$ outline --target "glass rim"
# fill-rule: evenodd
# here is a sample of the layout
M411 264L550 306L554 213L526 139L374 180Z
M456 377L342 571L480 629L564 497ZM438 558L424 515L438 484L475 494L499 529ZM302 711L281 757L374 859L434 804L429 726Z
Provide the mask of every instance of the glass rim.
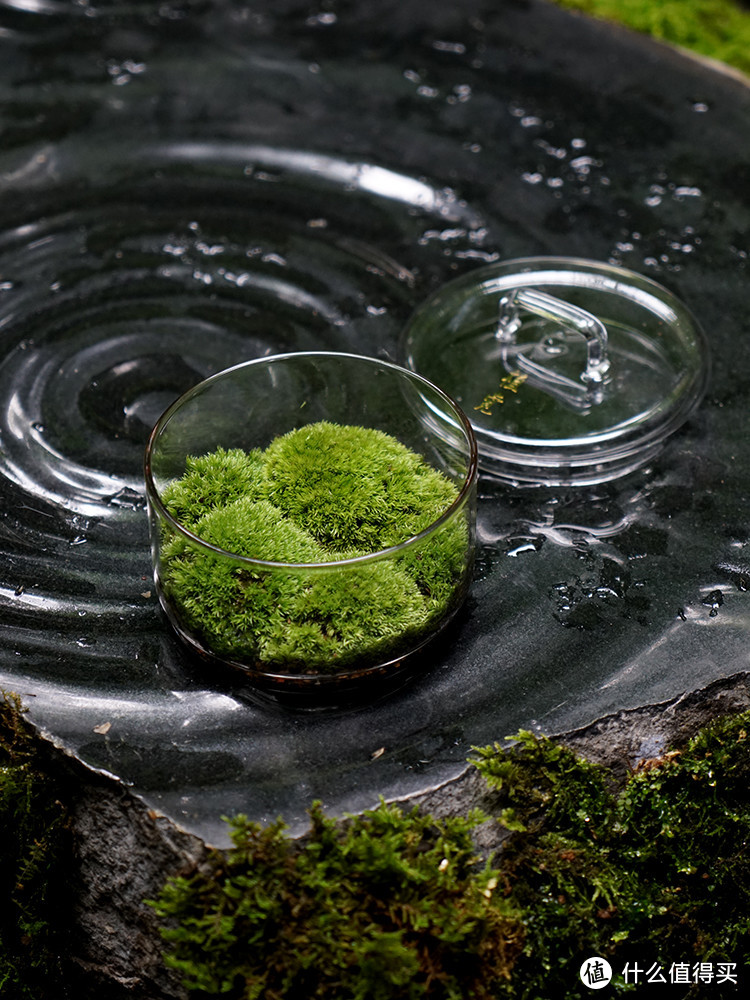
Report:
M302 351L270 355L241 362L207 377L178 397L160 416L149 435L144 458L144 472L147 500L172 529L196 546L213 555L265 570L314 571L329 571L336 567L351 567L391 557L416 546L446 523L464 504L478 476L478 449L476 437L470 421L459 405L445 392L422 375L394 363L364 355L332 351ZM351 360L388 369L430 389L450 407L463 429L469 448L468 467L457 496L438 518L420 532L393 546L349 558L322 562L280 562L243 556L212 544L188 529L169 512L163 503L152 472L152 455L159 437L173 416L196 395L212 383L242 369L267 365L297 358Z

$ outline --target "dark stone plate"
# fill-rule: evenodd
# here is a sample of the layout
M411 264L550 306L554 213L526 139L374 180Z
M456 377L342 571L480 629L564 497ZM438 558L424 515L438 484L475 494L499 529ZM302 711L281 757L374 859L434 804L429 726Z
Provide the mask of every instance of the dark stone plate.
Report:
M281 814L298 830L313 798L332 811L356 810L431 787L460 773L471 748L528 727L551 732L581 726L604 714L671 698L747 668L749 644L750 362L747 296L750 213L750 92L741 82L633 35L536 3L362 2L316 6L286 3L45 4L31 12L18 2L0 7L0 177L0 496L0 686L20 693L34 723L80 760L131 785L153 807L214 843L227 843L222 816L240 811L265 822ZM489 261L540 254L571 255L618 263L653 277L685 301L708 333L714 367L706 401L649 467L599 488L515 490L486 478L480 483L478 566L469 601L420 680L377 705L348 712L301 715L255 706L186 653L160 614L152 585L141 469L145 437L159 413L182 391L212 372L260 354L325 347L401 360L399 335L413 309L443 282Z

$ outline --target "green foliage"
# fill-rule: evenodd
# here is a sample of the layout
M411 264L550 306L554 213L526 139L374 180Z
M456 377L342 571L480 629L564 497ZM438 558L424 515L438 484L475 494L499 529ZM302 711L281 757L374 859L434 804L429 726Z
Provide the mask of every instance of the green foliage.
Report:
M395 439L377 430L319 422L278 437L264 452L220 451L188 461L185 475L164 490L164 501L171 514L201 538L227 553L275 563L320 565L316 568L249 567L224 555L207 553L175 533L165 532L162 550L162 583L187 626L218 654L275 669L336 670L360 660L392 655L424 633L450 608L467 569L468 527L462 517L456 517L402 554L350 566L343 561L399 544L433 524L458 495L452 483Z
M640 966L642 988L645 971L658 962L667 978L673 963L688 963L692 984L667 995L689 998L742 996L744 972L750 963L750 712L711 725L685 748L639 767L619 790L610 789L607 772L552 741L521 731L510 750L497 744L477 749L474 763L489 785L484 814L444 821L387 806L337 824L313 806L311 832L300 846L287 840L281 822L265 829L239 818L233 822L234 848L192 875L169 882L154 906L165 921L170 965L179 970L195 996L224 994L237 999L393 1000L432 997L478 1000L580 1000L580 964L594 954L609 959L615 975L607 995L626 995L638 989L622 977L626 962ZM471 829L491 812L508 833L498 858L479 866L472 846ZM739 986L693 983L692 966L696 963L735 963Z
M606 774L602 769L577 756L567 748L546 739L541 739L526 731L521 731L514 739L515 753L508 753L498 744L474 750L479 755L473 762L490 787L503 792L506 805L500 818L504 825L519 831L534 830L540 823L557 828L565 836L590 837L595 828L610 823L614 804L605 782Z
M0 996L22 1000L58 1000L61 995L58 941L60 935L59 914L54 911L59 903L62 855L66 845L64 808L56 798L56 785L40 768L34 743L22 718L19 704L14 697L0 693L0 901Z
M318 422L277 438L265 452L265 469L269 487L269 498L287 517L307 530L324 546L334 552L357 550L373 552L393 546L429 527L455 499L456 491L451 483L393 437L375 429Z
M219 447L215 452L199 457L187 456L185 475L169 485L164 498L170 512L180 523L191 530L211 511L225 507L242 498L260 499L263 495L262 464L259 451L247 452L240 449L226 450Z
M631 992L621 974L627 961L647 969L657 961L667 974L672 962L736 962L740 974L750 963L750 777L749 714L711 725L683 750L636 770L619 793L608 791L605 772L548 740L519 733L515 751L509 754L497 746L481 748L475 764L499 797L498 819L513 832L503 851L500 868L509 890L509 900L524 916L526 939L524 953L516 964L511 984L498 995L515 998L580 997L577 972L583 959L595 954L608 958L616 974L611 987L616 994ZM731 995L731 986L725 985L722 996Z
M282 823L262 828L240 817L232 822L233 849L225 855L217 853L197 873L170 881L153 907L169 924L163 935L171 947L168 960L196 995L223 995L240 1000L312 1000L316 998L375 1000L410 1000L418 998L490 1000L495 985L507 977L522 940L522 927L497 892L498 872L477 862L470 835L478 816L441 821L381 803L377 809L338 823L326 817L318 804L311 809L312 829L301 847L286 838Z
M628 27L728 64L746 73L750 73L750 12L734 0L661 0L657 4L651 0L553 0L560 6L605 19L616 21Z

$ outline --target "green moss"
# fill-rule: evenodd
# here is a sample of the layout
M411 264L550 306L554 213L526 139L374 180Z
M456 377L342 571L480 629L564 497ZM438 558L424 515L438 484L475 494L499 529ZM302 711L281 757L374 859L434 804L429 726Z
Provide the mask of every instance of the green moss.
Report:
M171 926L163 933L170 946L169 965L182 973L188 987L198 995L222 995L238 998L397 1000L424 998L490 1000L495 985L506 977L522 941L522 927L497 890L498 876L491 866L478 863L469 833L479 817L440 821L382 803L378 808L338 825L313 805L311 834L299 849L285 835L281 822L264 829L240 817L232 822L233 849L225 856L217 853L198 873L169 882L154 908Z
M57 1000L61 994L61 977L59 953L61 930L59 912L63 855L68 845L65 835L66 813L58 798L58 787L41 767L34 740L23 720L19 704L15 697L3 694L0 698L0 901L0 996L32 1000Z
M474 763L489 785L482 814L507 832L501 851L487 863L478 863L471 836L482 815L446 820L385 806L337 824L313 806L311 833L298 845L286 837L281 822L264 829L240 817L232 823L233 849L215 854L201 870L169 882L155 905L164 922L170 965L182 974L193 996L217 995L258 1000L448 998L535 1000L581 1000L580 965L594 954L609 959L615 975L606 995L626 995L646 988L645 974L653 965L663 968L665 995L696 998L744 996L750 951L750 712L712 725L681 750L638 768L620 788L613 789L610 774L552 741L521 732L510 749L496 745L477 749ZM738 981L694 983L696 962L717 973L721 963ZM670 969L680 963L689 970L690 984L671 990ZM634 965L640 968L640 983L631 981Z
M395 654L409 636L418 637L429 621L428 606L414 581L396 564L377 562L348 571L345 583L336 571L316 573L285 607L285 617L260 646L260 659L264 662L281 664L302 659L307 663L334 668L358 660L364 650L381 655Z
M746 73L750 73L750 12L734 0L661 0L657 4L651 0L553 0L560 6L605 19L616 21L632 29L726 63Z
M182 524L191 530L212 510L223 508L241 498L259 499L263 496L262 481L262 464L259 451L247 452L240 449L227 450L220 448L214 452L200 457L188 456L184 475L165 490L164 501L172 515Z
M659 964L668 983L672 963L689 963L692 983L694 963L733 963L741 982L750 961L750 857L746 846L750 837L750 759L747 740L748 714L710 726L680 753L672 753L633 774L619 793L609 792L606 771L577 758L571 751L526 733L519 735L516 753L509 755L498 747L482 748L475 763L499 794L498 820L514 832L503 851L501 870L509 888L509 900L523 913L527 933L524 952L515 967L511 986L499 996L579 998L578 970L582 961L594 954L609 959L615 973L611 989L618 994L631 992L635 984L622 975L627 962L644 970ZM721 996L735 995L729 982ZM690 996L702 996L699 985Z
M169 558L169 578L171 591L189 621L199 622L201 631L209 637L212 648L218 653L252 655L268 666L305 658L310 663L338 664L358 655L362 647L383 649L412 630L418 631L425 618L425 602L414 581L394 563L377 562L348 570L344 584L337 571L254 572L223 557L197 554L180 542L180 549ZM262 550L270 560L296 562L324 561L327 555L306 531L287 521L269 501L240 500L212 511L198 522L196 529L204 539L228 551L249 555Z
M353 550L372 552L393 546L429 527L455 499L456 491L451 483L393 437L374 429L318 422L277 438L265 452L265 471L269 486L269 498L287 517L307 530L324 546L334 552Z
M165 532L162 550L162 584L183 622L219 655L273 669L337 670L356 661L393 656L427 632L451 607L467 573L468 525L460 516L403 554L353 566L336 566L337 562L397 545L433 524L457 496L456 486L395 439L377 430L319 422L276 438L264 452L223 451L188 460L186 474L164 491L164 503L173 515L201 538L228 553L276 563L333 564L333 568L288 570L254 567L207 553L174 532Z

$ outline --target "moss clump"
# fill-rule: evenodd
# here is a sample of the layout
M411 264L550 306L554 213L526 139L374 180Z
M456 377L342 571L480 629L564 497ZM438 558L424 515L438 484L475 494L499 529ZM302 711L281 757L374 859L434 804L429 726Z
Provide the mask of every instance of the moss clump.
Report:
M281 822L264 829L240 817L232 822L233 849L225 856L218 853L198 873L169 882L154 905L158 914L171 924L163 933L171 948L168 964L181 973L188 988L200 995L225 995L236 1000L310 1000L328 998L366 1000L467 1000L490 1000L495 986L507 977L524 935L520 924L498 892L498 872L477 861L469 834L478 817L440 821L384 804L341 825L326 817L317 804L311 809L312 829L300 848L287 839Z
M277 438L265 451L265 472L268 483L268 497L287 517L304 528L322 545L334 553L354 551L374 552L396 545L423 530L439 518L457 496L453 484L425 463L423 459L392 437L378 430L360 427L343 427L321 422Z
M750 782L750 716L746 714L711 725L680 753L675 752L636 771L619 792L609 791L606 771L576 757L570 750L527 733L519 734L516 751L509 755L496 746L480 749L476 764L492 786L500 791L498 818L513 833L503 851L501 870L513 905L524 915L526 942L509 987L498 996L580 998L580 963L594 954L609 959L615 975L610 988L614 994L627 994L646 983L646 971L661 968L666 983L679 983L672 966L682 966L677 975L689 978L679 997L735 996L746 990L745 973L750 964ZM705 977L734 969L734 976L712 990Z
M61 995L60 943L61 929L60 913L62 860L67 847L65 810L57 798L58 787L41 768L37 749L21 714L20 706L14 697L0 693L0 901L0 996L32 1000L57 1000Z
M211 454L188 458L186 471L182 478L170 484L165 497L170 513L184 526L193 530L201 519L213 510L225 508L238 499L260 499L262 495L260 488L262 481L262 461L259 451L247 452L240 449L227 450L220 448Z
M731 65L746 73L750 73L750 11L734 0L660 0L659 4L651 0L554 0L558 5L601 18L615 21L635 30Z
M315 568L291 569L254 567L202 550L175 533L165 533L162 548L162 587L184 625L218 655L267 668L308 671L335 670L359 661L394 655L417 640L453 608L467 574L469 530L460 515L403 554L348 567L335 564L394 546L430 527L457 497L456 486L395 439L377 430L318 422L275 439L265 451L223 450L188 460L185 475L168 486L162 499L172 515L199 537L227 553L275 563L319 565Z
M170 965L181 973L193 996L225 995L236 1000L455 998L478 1000L581 1000L580 966L593 955L609 960L615 976L604 996L632 995L648 985L661 985L664 995L692 1000L746 996L750 946L750 712L712 724L683 749L638 768L619 789L612 789L609 773L550 740L520 732L511 750L495 745L477 749L474 763L491 788L482 806L507 836L496 858L477 863L470 836L481 815L442 821L416 811L407 814L386 805L337 825L313 806L311 832L300 845L287 839L281 822L264 829L239 818L233 822L233 848L225 855L216 853L199 872L169 882L155 906L164 921ZM665 980L646 984L649 972Z

